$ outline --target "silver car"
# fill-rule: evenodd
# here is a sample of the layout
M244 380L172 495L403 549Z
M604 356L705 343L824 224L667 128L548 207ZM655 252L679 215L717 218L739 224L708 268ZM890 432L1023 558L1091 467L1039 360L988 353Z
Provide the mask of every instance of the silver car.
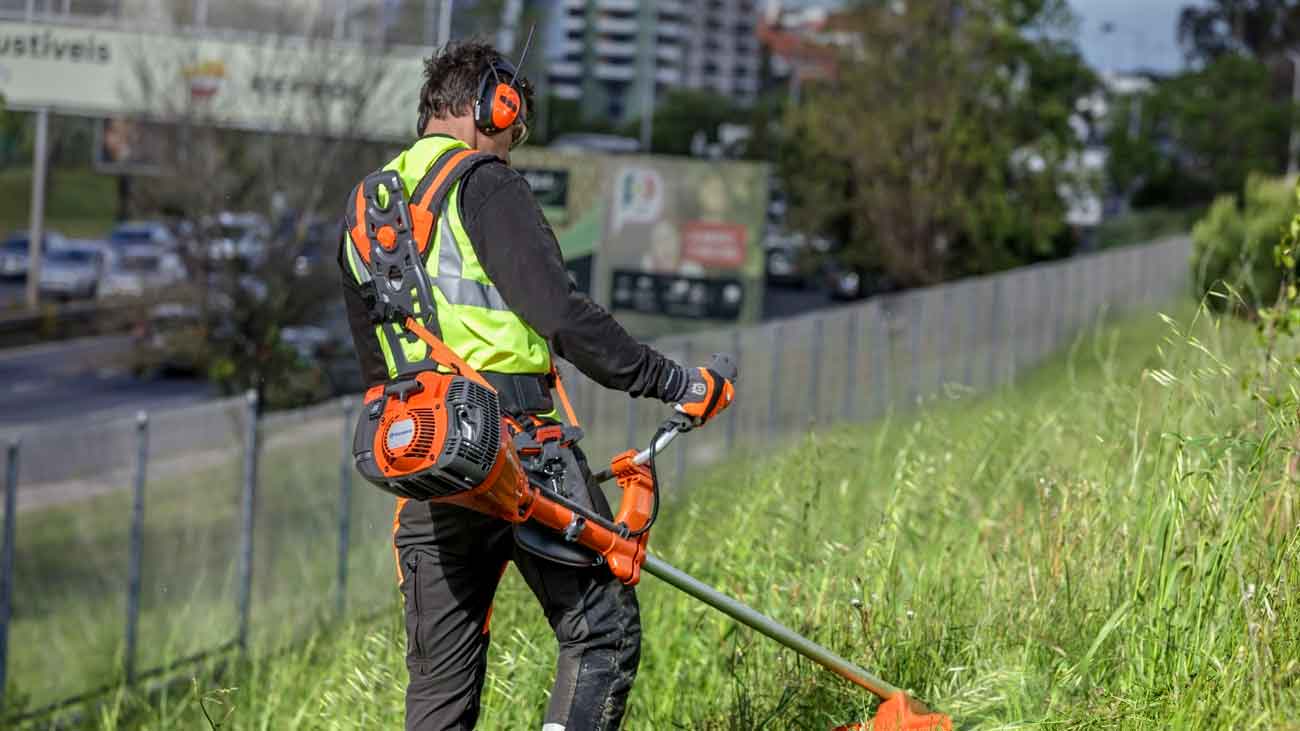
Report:
M116 252L101 281L98 294L99 298L136 297L171 286L184 279L185 270L179 256L156 245L145 244L130 246Z
M41 295L63 298L92 298L96 295L104 267L104 257L102 252L96 249L79 247L55 248L42 256L38 288Z
M29 259L30 237L29 232L21 231L13 234L0 245L0 277L14 279L20 279L26 277L30 264ZM43 238L44 245L42 250L49 251L66 247L69 243L62 235L56 232L47 232Z

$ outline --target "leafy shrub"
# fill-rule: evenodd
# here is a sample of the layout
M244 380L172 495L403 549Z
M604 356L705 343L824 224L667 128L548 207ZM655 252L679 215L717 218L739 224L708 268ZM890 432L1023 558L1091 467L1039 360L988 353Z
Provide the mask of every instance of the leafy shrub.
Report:
M1252 176L1247 183L1244 198L1240 203L1234 194L1216 198L1205 217L1193 227L1192 275L1197 294L1208 297L1215 309L1230 309L1253 314L1259 307L1271 304L1276 300L1282 275L1274 262L1273 249L1297 208L1291 183L1283 180Z
M1206 207L1182 209L1158 207L1134 211L1108 219L1098 226L1095 233L1095 248L1102 249L1145 243L1167 236L1184 234L1190 231L1195 222L1205 214Z

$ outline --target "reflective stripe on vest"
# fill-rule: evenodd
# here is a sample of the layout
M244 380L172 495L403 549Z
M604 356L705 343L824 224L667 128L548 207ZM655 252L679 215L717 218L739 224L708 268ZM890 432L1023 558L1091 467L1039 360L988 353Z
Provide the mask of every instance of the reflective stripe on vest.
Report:
M451 199L450 195L439 218L437 269L433 276L433 281L449 304L484 308L502 311L509 311L508 307L495 286L462 276L464 269L464 261L451 224Z

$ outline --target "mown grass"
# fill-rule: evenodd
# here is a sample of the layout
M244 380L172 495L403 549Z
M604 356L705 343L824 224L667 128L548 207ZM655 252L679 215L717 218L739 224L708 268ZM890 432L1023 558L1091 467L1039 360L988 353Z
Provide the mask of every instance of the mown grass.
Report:
M710 469L668 503L651 545L660 556L911 690L954 717L959 728L1300 728L1300 537L1292 461L1299 433L1292 366L1254 379L1262 355L1246 327L1180 312L1177 325L1147 317L1095 331L1016 387L983 398L953 391L917 415L811 433L771 450ZM852 686L647 577L639 590L645 630L643 658L626 725L630 729L821 729L867 716L874 702ZM297 648L195 672L191 684L118 694L86 724L97 729L208 728L204 712L223 729L340 729L401 727L404 640L394 591L390 612L379 620L335 625ZM537 728L545 705L555 651L551 635L523 582L511 571L498 594L482 728Z

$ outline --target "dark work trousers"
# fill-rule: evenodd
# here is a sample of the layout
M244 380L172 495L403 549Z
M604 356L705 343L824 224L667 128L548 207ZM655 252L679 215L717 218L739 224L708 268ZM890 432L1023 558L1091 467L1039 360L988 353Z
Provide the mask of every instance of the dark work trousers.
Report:
M475 728L485 676L491 609L495 589L512 559L544 611L559 646L555 680L545 718L544 731L617 730L640 660L640 609L633 589L616 580L605 565L577 569L540 558L516 548L510 524L457 506L399 500L394 530L405 609L409 681L406 696L406 731L462 731ZM580 480L591 493L596 509L609 518L610 506L591 478L585 459L576 446L566 450L566 480ZM542 689L518 689L525 693L535 691L540 699Z

